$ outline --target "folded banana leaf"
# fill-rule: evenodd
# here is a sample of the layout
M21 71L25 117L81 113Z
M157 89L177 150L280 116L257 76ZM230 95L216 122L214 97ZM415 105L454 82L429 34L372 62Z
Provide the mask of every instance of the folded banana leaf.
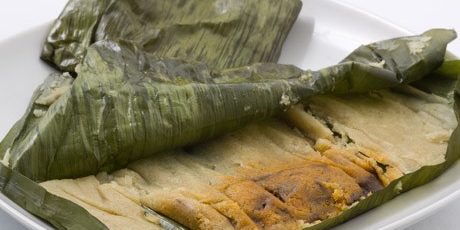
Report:
M75 203L54 195L48 192L42 187L28 178L0 163L0 186L1 192L14 202L33 214L47 221L58 229L108 229L100 221L90 214L84 209Z
M277 62L283 44L300 11L302 4L300 0L197 0L193 1L173 0L70 0L50 31L43 48L41 58L63 71L73 72L77 64L81 62L88 46L97 41L108 39L114 41L124 40L132 42L147 52L154 53L159 56L176 57L202 61L215 69L219 69L243 66L260 62Z
M1 192L11 200L29 212L41 218L49 223L57 229L108 229L101 222L82 207L74 203L46 191L43 187L16 171L6 166L8 162L3 160L0 164L0 186ZM20 131L27 119L21 119L14 125L8 135L4 138L0 144L0 150L3 156L7 149L6 147L11 145L15 137ZM60 78L60 81L45 81L34 93L31 100L32 104L44 91L56 86L55 83L62 82L66 80L72 80L70 76L65 76L61 79L59 73L48 79Z
M129 163L163 151L194 144L236 129L252 121L268 118L281 113L300 101L304 101L315 95L329 93L356 93L391 87L415 81L432 72L442 64L446 46L456 36L454 30L430 30L419 36L408 37L379 42L358 48L340 64L316 71L303 71L293 66L273 64L260 64L218 72L212 71L203 63L177 59L161 58L139 50L137 46L130 43L119 44L108 41L97 42L89 48L83 64L77 68L78 77L73 83L70 75L52 75L41 91L18 126L12 130L6 139L11 144L1 143L7 150L3 158L11 168L36 181L60 178L72 178L90 175L103 171L111 171L125 167Z

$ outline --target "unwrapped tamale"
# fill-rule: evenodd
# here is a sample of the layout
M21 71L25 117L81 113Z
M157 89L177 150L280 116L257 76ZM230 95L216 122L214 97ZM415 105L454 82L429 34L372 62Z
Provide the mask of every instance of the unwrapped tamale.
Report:
M315 226L323 221L336 217L389 186L389 190L398 193L412 185L399 180L425 166L436 167L446 161L445 155L450 135L457 125L453 110L448 101L433 95L420 96L421 91L413 89L414 94L399 90L381 90L366 94L339 96L314 96L305 107L297 107L288 112L289 118L301 132L281 121L271 120L254 123L240 130L194 147L164 153L132 163L126 168L110 174L105 173L76 179L56 180L41 183L49 192L70 200L82 206L111 229L123 229L128 225L138 229L154 229L163 227L158 218L152 211L162 214L190 229L299 229ZM400 184L393 189L391 182ZM304 127L315 123L317 127ZM316 135L329 132L329 135Z

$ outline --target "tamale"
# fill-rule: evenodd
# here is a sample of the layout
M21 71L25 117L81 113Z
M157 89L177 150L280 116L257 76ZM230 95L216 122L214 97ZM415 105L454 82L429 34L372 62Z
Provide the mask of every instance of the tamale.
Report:
M78 78L73 82L69 75L57 76L53 75L51 81L57 81L52 87L44 90L32 104L19 127L12 130L11 144L1 144L8 150L4 157L11 168L36 181L60 178L74 178L122 168L131 162L168 150L191 145L239 128L252 121L264 119L281 113L300 101L304 101L314 95L332 93L336 94L365 92L394 86L415 81L432 72L442 64L447 43L456 37L454 31L438 29L429 31L421 35L383 41L358 48L340 64L315 71L304 71L290 65L260 64L217 72L210 70L204 63L177 59L161 58L139 50L137 46L130 43L119 44L108 41L97 42L89 48L83 64L77 68ZM423 48L415 54L410 45L415 42L423 43ZM385 48L399 45L398 49ZM384 63L380 67L374 63Z
M248 65L260 62L277 62L284 42L300 11L302 4L301 0L190 0L186 1L178 0L70 0L59 17L54 24L45 42L41 58L63 71L74 72L76 65L81 62L88 47L95 42L108 39L116 42L123 40L134 43L146 52L153 53L159 56L174 57L203 61L214 69L221 69Z
M167 152L132 163L126 168L110 174L105 173L77 179L55 180L41 183L49 192L70 200L82 206L111 229L123 229L128 221L135 229L150 223L151 228L158 226L158 222L151 222L145 213L146 207L164 215L190 229L300 229L310 226L317 228L345 212L349 212L377 194L381 197L383 191L392 194L400 193L412 184L404 180L422 167L435 167L444 162L448 138L457 125L453 109L447 101L432 102L436 96L425 97L393 90L382 90L370 93L342 96L314 96L307 106L293 108L289 113L292 121L296 124L299 118L311 117L320 126L312 129L303 129L304 134L311 135L324 129L331 133L331 137L307 138L281 121L269 120L253 123L235 132L196 146L172 152ZM138 208L128 213L126 208L128 204ZM113 221L115 217L124 221Z

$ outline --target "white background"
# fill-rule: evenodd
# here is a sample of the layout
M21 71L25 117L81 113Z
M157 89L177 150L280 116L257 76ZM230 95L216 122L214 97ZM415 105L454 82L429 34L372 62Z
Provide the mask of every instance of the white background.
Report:
M416 33L420 33L430 28L438 27L449 28L455 28L460 34L460 1L456 0L382 0L378 1L366 0L341 0L362 9L371 12L387 20ZM4 0L0 0L0 41L26 30L49 21L57 17L67 0L16 0L10 1ZM449 230L460 229L460 200L453 202L436 214L407 229L410 230L427 230L438 229ZM0 211L0 229L24 229L17 222L10 218L4 213ZM460 56L460 38L450 45L449 49Z

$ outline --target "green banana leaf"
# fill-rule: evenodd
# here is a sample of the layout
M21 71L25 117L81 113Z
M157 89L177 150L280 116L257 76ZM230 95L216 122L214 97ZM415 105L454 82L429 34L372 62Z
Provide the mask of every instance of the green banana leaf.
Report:
M114 41L126 40L134 43L146 52L155 53L159 56L176 57L197 60L205 62L214 69L221 69L248 65L259 62L276 62L279 58L282 46L301 9L302 4L300 0L196 0L192 1L176 0L70 0L53 26L45 42L41 58L63 71L74 72L76 65L81 62L86 52L86 48L96 41L108 39Z
M35 181L64 178L75 178L123 168L129 163L163 151L195 144L243 126L249 122L266 118L279 114L298 102L315 95L329 93L355 93L391 87L415 81L434 71L442 64L447 43L455 38L455 32L450 30L431 30L419 36L407 37L379 42L358 48L340 64L315 71L303 71L294 66L273 64L260 64L218 72L212 71L203 63L178 59L161 58L142 51L130 43L119 44L108 41L97 42L89 48L83 64L77 68L78 77L72 84L69 75L51 76L52 87L44 89L31 106L21 127L12 131L14 138L8 148L8 160L10 167ZM414 53L410 45L415 42L423 43L424 48ZM384 48L398 45L398 49Z
M48 192L42 187L33 181L14 170L0 163L0 189L2 193L14 202L29 212L45 220L58 229L108 229L102 223L83 208L76 204L60 197L54 195ZM24 117L15 124L7 135L0 144L0 151L3 157L8 148L11 144L24 126L26 122L33 123L33 117ZM29 114L33 104L45 91L50 90L53 85L57 85L70 77L65 75L62 79L60 74L52 74L34 93L32 97L31 103L26 113Z
M447 77L453 79L458 79L460 75L459 71L460 67L460 61L458 60L448 60L450 61L445 61L441 67L437 70L436 70L435 74L440 76L443 77Z
M48 192L42 187L28 178L0 163L0 188L2 193L17 204L33 214L47 221L58 229L108 229L100 221L88 213L85 209L74 203L54 195Z

